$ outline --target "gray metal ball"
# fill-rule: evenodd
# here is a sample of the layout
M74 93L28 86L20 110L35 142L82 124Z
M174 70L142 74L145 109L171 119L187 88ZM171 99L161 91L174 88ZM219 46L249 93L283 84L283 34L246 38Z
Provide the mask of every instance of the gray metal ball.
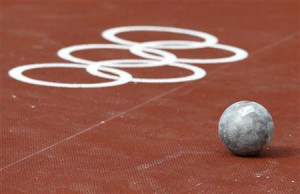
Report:
M269 112L261 105L255 102L247 101L241 101L233 104L226 109L223 113L220 119L219 124L219 135L223 143L233 154L241 156L252 156L256 155L263 150L268 146L273 135L273 131L274 125L272 118Z

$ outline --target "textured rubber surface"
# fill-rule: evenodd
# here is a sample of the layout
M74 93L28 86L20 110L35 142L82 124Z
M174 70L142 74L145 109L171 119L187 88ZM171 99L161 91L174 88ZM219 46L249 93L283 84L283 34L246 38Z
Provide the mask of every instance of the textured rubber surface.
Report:
M81 2L50 3L1 1L1 150L0 169L1 193L26 192L80 192L84 193L117 192L177 193L182 192L233 193L300 193L300 110L299 3L282 1L269 2L227 3L186 2L182 3L154 1L146 3L122 2L85 3ZM143 25L172 26L208 32L217 36L222 43L237 46L248 51L249 57L245 60L233 63L201 65L207 72L206 77L197 81L182 83L158 84L137 84L131 83L115 87L95 89L73 89L44 87L22 83L8 77L8 71L12 68L25 64L52 62L62 62L55 53L63 47L86 43L106 43L99 33L105 29L125 25ZM218 136L218 121L223 111L231 104L241 100L250 100L263 104L272 115L276 129L270 148L257 157L247 158L233 156L222 144ZM76 69L66 69L40 70L36 69L25 73L31 77L59 81L97 82L100 80ZM132 75L154 77L177 76L187 73L165 67L160 68L138 69L129 70ZM134 57L127 52L111 50L104 51L74 53L82 58L107 59L118 59ZM221 57L231 53L202 49L192 49L175 53L183 57ZM145 36L131 33L121 35L131 40L144 41L150 36L153 40L174 38L171 34L145 32ZM188 40L190 37L181 36Z

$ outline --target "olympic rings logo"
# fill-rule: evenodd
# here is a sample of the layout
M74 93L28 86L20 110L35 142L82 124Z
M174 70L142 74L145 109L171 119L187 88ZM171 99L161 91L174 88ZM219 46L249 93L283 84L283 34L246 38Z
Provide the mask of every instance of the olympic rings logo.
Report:
M30 84L53 87L72 88L99 88L117 86L131 82L140 83L174 83L198 80L207 75L205 70L191 64L211 64L235 62L247 58L248 54L245 50L235 47L218 43L217 37L207 33L194 30L173 27L153 26L124 26L105 30L102 34L103 38L115 44L86 44L70 46L60 49L57 53L59 57L73 63L51 63L29 64L13 68L9 71L9 75L16 80ZM41 68L80 68L85 70L91 75L111 80L110 82L92 83L64 83L45 81L31 78L24 75L25 71ZM120 38L116 35L126 32L135 32L138 31L167 32L169 33L182 34L204 39L204 41L171 40L140 42L136 42ZM181 77L165 78L137 78L125 71L117 68L136 68L159 67L161 66L168 66L180 68L191 71L190 75ZM76 51L90 50L93 49L109 49L126 50L135 55L144 59L128 59L110 60L96 61L75 57L72 53ZM209 48L225 50L231 52L232 56L221 58L208 58L204 59L198 58L180 58L170 52L165 51L164 49L173 50L196 49L202 48Z

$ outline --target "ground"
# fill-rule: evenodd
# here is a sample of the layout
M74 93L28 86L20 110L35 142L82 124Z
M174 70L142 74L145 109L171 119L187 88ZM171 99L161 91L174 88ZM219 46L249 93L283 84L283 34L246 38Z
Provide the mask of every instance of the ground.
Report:
M298 1L249 1L244 3L216 1L186 1L182 2L160 1L147 1L143 2L129 1L76 1L72 2L6 1L1 0L1 152L0 167L1 193L37 192L66 193L132 193L200 193L300 193L300 187L300 130L299 5ZM73 63L58 56L56 51L73 45L88 44L113 44L102 36L100 32L120 26L165 26L205 32L216 36L220 44L233 46L247 52L248 56L234 62L211 64L189 64L206 72L205 77L186 82L170 83L142 83L130 82L103 88L78 88L52 87L21 82L8 74L13 69L27 64L56 63ZM218 121L223 111L231 104L241 100L255 101L265 106L270 112L274 120L275 127L274 136L269 148L257 157L246 158L233 156L222 144L218 136ZM90 75L81 68L42 68L25 71L24 75L35 79L63 83L102 83L113 80ZM141 68L118 68L128 76L148 78L169 78L190 75L189 71L170 66ZM199 38L166 32L142 31L144 32L127 32L119 35L125 39L134 41L173 40L188 40L199 41ZM126 50L102 49L75 51L78 58L91 60L140 59ZM208 47L203 48L180 50L164 50L175 54L179 58L216 58L232 56L232 53Z

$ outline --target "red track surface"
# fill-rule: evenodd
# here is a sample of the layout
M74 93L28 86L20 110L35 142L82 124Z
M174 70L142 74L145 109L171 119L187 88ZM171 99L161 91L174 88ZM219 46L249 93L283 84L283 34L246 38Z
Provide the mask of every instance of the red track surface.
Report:
M157 2L139 3L135 2L69 3L24 3L1 1L1 144L0 176L1 186L1 193L26 192L79 192L88 193L111 192L151 192L164 193L193 192L218 193L300 193L300 126L299 3L274 2L270 3L217 3L195 2L185 3ZM105 29L124 25L145 25L172 26L203 31L216 35L222 43L237 46L249 51L249 57L245 60L233 63L200 66L207 70L207 76L203 79L191 82L174 84L136 84L130 83L116 87L93 89L71 89L36 86L16 81L8 76L8 71L14 67L30 63L62 62L55 52L61 48L71 45L89 43L107 43L98 34ZM258 157L244 158L231 155L222 145L217 132L218 119L226 107L237 101L246 99L259 102L269 109L275 122L275 135L268 150ZM26 73L36 78L59 81L95 82L99 79L89 75L80 70L66 70L56 69L52 71L34 70ZM86 52L78 52L79 56L109 59L132 57L125 51L108 50L104 53L100 51L93 54ZM177 76L184 72L152 68L150 76ZM195 58L200 55L201 50L185 50L186 57ZM147 76L147 70L135 69L129 72L136 76ZM146 37L128 33L128 38L137 40L148 39ZM206 52L206 57L220 56L224 53ZM162 32L161 37L166 38Z

